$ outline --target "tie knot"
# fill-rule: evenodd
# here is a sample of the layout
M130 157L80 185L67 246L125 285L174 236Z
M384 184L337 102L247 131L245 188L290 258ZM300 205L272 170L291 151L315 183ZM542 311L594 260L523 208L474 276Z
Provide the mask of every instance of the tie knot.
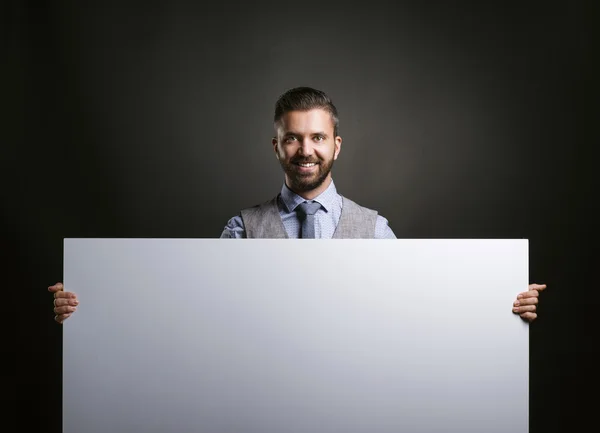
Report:
M313 215L321 208L321 204L315 201L306 201L298 205L298 209L301 214L304 215Z

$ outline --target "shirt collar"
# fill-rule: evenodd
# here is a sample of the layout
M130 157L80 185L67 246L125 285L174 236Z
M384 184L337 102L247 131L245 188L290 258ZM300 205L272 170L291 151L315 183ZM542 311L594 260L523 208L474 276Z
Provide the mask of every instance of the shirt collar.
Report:
M325 211L328 212L333 208L338 196L336 188L332 179L328 188L312 200L321 204ZM280 193L281 200L289 213L293 212L298 205L307 200L292 191L291 191L284 182Z

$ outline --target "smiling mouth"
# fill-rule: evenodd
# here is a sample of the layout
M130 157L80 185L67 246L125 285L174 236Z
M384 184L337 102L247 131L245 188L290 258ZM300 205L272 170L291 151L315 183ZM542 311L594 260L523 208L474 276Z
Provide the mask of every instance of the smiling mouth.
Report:
M295 163L299 166L305 168L309 168L317 165L317 163L312 162L310 163Z

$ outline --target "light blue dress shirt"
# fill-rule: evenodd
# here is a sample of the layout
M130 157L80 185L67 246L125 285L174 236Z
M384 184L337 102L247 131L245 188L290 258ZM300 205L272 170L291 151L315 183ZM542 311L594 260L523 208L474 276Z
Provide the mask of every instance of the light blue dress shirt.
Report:
M340 218L342 209L342 197L338 194L333 181L332 181L327 189L313 200L323 205L315 215L315 238L330 239L332 238ZM278 200L279 213L285 229L289 238L300 238L301 230L301 223L295 210L298 205L306 200L289 189L284 182ZM243 221L240 215L230 218L221 235L221 238L246 238L246 234ZM375 239L397 239L388 224L388 220L378 214L376 221L375 232Z

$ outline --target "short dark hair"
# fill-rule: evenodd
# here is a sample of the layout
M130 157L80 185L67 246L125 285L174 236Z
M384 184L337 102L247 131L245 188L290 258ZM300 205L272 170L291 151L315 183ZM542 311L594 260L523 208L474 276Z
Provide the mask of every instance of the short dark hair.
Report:
M338 136L338 131L339 119L337 109L330 98L322 91L308 87L297 87L289 90L282 94L278 99L275 105L274 123L277 124L285 113L293 111L306 111L314 109L322 109L330 113L334 127L334 136Z

